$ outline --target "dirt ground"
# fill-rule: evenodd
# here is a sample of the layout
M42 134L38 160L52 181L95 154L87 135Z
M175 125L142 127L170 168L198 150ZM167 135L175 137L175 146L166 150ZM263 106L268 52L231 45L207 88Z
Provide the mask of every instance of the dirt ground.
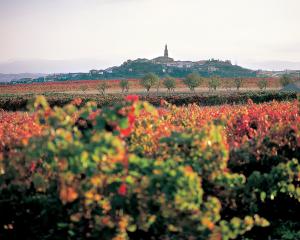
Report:
M243 92L256 91L260 91L258 90L260 89L256 88L246 87L248 88L242 88L238 91L234 88L229 89L221 88L220 88L215 91L209 91L208 88L199 88L195 89L196 94L197 93L209 93L209 92L213 93L218 92L222 93ZM60 93L73 94L99 94L99 91L95 90L89 90L83 91L85 92L78 90L74 91L65 91ZM133 89L129 89L129 91L123 93L130 94L147 94L147 90L139 88L135 88ZM177 88L171 93L191 93L191 90L188 88L181 87L183 88ZM160 88L159 90L155 89L150 89L149 93L169 93L167 89L165 88ZM121 93L121 89L109 89L105 92L108 94L112 94ZM266 91L274 91L279 90L282 88L274 87L272 88L267 88Z

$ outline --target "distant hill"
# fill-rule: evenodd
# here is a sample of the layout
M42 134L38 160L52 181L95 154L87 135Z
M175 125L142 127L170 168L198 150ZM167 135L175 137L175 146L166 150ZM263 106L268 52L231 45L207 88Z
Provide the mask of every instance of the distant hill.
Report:
M185 77L188 73L196 72L205 77L215 76L216 75L222 77L256 77L257 72L252 70L241 67L236 65L232 65L230 61L211 60L194 62L190 61L179 61L159 62L164 61L162 56L153 60L143 59L129 60L118 66L111 67L104 70L90 70L89 73L79 73L57 74L49 75L44 79L40 78L36 81L55 81L78 80L103 79L130 78L141 78L147 73L152 72L161 77L168 75L179 78Z
M6 74L0 73L0 82L4 83L9 82L14 80L27 79L37 79L35 78L46 76L46 74L34 73L27 73L11 74Z
M272 71L258 70L257 73L258 76L273 77L280 77L285 74L287 74L292 77L298 79L300 79L300 70L292 70L276 71Z
M224 61L212 59L211 60L191 61L187 61L175 60L169 56L167 45L165 45L164 54L165 55L154 58L153 60L143 59L129 60L125 62L120 66L114 67L104 70L91 70L90 73L93 77L116 78L124 77L137 78L141 77L145 74L151 72L155 73L161 77L168 75L175 77L185 77L188 73L196 72L200 74L201 76L206 77L217 75L221 77L256 77L257 72L252 70L241 67L236 65L232 65L231 61L228 60Z

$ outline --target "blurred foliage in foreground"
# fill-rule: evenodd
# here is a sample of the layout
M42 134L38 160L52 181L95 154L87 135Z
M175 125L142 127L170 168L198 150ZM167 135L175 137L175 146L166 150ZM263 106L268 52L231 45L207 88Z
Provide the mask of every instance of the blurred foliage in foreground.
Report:
M99 109L93 101L83 104L80 98L63 107L51 108L43 97L38 97L32 107L32 114L0 112L0 238L5 239L219 239L275 239L295 239L299 238L300 182L300 119L296 101L292 102L255 104L250 100L246 106L201 107L194 105L179 108L162 101L163 108L156 109L148 103L138 101L138 96L128 96L125 103Z

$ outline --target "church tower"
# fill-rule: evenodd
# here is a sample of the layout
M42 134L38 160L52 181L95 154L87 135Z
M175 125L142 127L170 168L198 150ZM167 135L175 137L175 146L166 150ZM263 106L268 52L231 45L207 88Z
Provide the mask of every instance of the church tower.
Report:
M164 51L164 55L153 59L151 60L155 63L164 64L169 63L174 61L174 59L169 57L167 44L166 43Z
M164 56L166 58L168 58L168 51L167 44L165 45Z

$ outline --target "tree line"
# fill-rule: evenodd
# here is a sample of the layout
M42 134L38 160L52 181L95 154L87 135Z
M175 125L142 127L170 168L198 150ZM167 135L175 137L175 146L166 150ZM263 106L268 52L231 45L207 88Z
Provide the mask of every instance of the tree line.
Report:
M157 74L151 72L146 74L140 79L139 84L149 93L151 89L157 89L157 93L161 87L166 88L169 93L174 92L176 88L178 83L175 78L168 75L161 79ZM197 73L191 73L181 80L182 82L191 92L195 92L196 88L197 88L206 81L209 91L216 91L221 85L221 78L218 76L214 76L206 80ZM234 87L238 91L244 86L245 82L245 78L239 77L235 77L232 82L225 82L225 88L230 88ZM123 94L129 92L130 87L130 83L128 79L120 79L119 86ZM106 92L110 87L108 80L102 80L102 82L97 86L97 90L104 96ZM268 78L261 78L256 82L256 86L261 90L266 90L269 84ZM294 81L292 77L287 74L285 74L280 77L280 83L283 87ZM80 89L84 92L88 89L83 85Z

